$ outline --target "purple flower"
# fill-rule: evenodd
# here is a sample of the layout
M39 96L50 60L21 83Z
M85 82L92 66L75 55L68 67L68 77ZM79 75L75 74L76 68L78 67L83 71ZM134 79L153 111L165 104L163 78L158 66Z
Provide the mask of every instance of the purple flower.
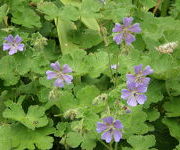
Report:
M150 79L149 77L145 77L145 76L153 73L153 69L149 66L146 66L144 70L143 69L143 65L141 64L139 65L134 67L134 70L135 74L127 74L126 76L128 84L130 82L135 82L137 84L142 84L147 86L149 83Z
M50 71L49 69L46 73L48 81L49 80L54 79L52 78L56 78L55 82L54 83L55 86L58 87L64 87L64 83L69 84L71 84L73 79L73 76L72 75L68 75L67 73L71 73L72 71L72 69L66 64L62 66L64 67L60 67L60 66L59 62L54 62L56 63L51 63L51 65L50 65L52 69L56 70L54 71Z
M127 100L127 104L131 106L137 106L137 104L144 104L144 103L147 99L146 95L142 94L145 93L147 90L147 86L145 85L137 85L136 83L132 82L131 83L127 83L127 88L129 89L122 89L121 94L122 92L121 98Z
M99 122L97 122L97 126L96 131L99 133L103 132L102 137L101 135L101 139L105 140L108 143L110 143L113 138L114 138L115 143L116 142L119 142L122 137L122 133L121 133L120 129L124 128L123 127L122 123L118 120L114 120L114 118L112 117L107 117L102 119L103 121L103 123Z
M117 69L117 65L115 64L113 64L113 66L112 64L110 68L116 70Z
M9 55L12 55L18 52L19 51L23 51L24 49L24 44L20 43L22 42L22 38L18 35L17 34L14 38L12 35L9 35L9 36L5 38L5 41L7 42L3 43L3 50L5 51L9 50Z
M113 28L112 32L115 32L116 33L113 39L118 45L121 44L122 41L125 40L126 44L129 45L134 41L135 41L135 36L131 33L137 33L141 32L141 27L140 29L139 23L136 23L132 25L133 19L132 17L126 17L123 19L123 23L122 25L118 23L116 23L114 28Z

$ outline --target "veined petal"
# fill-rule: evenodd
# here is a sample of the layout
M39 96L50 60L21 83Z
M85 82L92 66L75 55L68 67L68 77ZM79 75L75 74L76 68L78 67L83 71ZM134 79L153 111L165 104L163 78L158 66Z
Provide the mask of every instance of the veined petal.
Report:
M129 106L137 106L137 102L135 97L133 96L132 96L128 98L127 103Z
M48 70L47 72L46 70L47 79L49 80L57 77L57 73L56 73L52 71Z
M108 129L107 125L103 123L98 122L97 125L96 131L99 133L107 129Z
M114 41L119 45L122 41L123 37L123 33L118 33L120 34L116 34L113 38Z
M147 99L146 95L138 95L137 94L136 99L139 104L144 104Z
M19 44L17 47L17 48L19 51L23 51L24 49L24 44Z
M14 37L11 35L8 36L4 39L10 43L14 42Z
M64 65L63 66L63 73L71 73L72 71L73 70L69 67L70 66L66 64Z
M150 80L150 78L148 77L142 77L141 81L142 79L142 84L147 85L149 84Z
M58 61L54 62L56 63L51 63L50 67L51 65L51 69L52 68L57 71L60 71L60 65Z
M14 42L18 43L22 42L22 38L18 35L16 35L14 39Z
M136 78L133 74L126 74L127 82L133 82L137 79Z
M120 131L118 130L114 130L113 133L114 140L115 142L119 142L122 137L122 135Z
M64 87L64 84L62 79L58 78L59 79L55 80L54 85L57 87L62 87L60 88Z
M132 95L130 91L126 89L122 89L121 92L121 98L124 99L128 99L128 97Z
M113 28L112 32L120 32L124 29L122 29L122 25L118 23L116 23L114 28Z
M141 85L138 85L136 89L138 93L145 93L147 90L147 85L143 84L139 84Z
M118 120L117 119L114 123L114 127L120 129L124 128L123 127L122 123Z
M140 65L134 66L134 70L136 74L140 74L142 72L143 68L142 69L143 65L141 63Z
M125 27L126 27L132 24L133 18L131 17L126 17L123 19L123 23Z
M139 23L135 23L137 24L133 24L130 28L129 26L128 31L129 31L137 33L141 32L141 27L140 29Z
M104 123L111 124L113 123L114 119L113 117L106 117L102 119Z
M71 75L62 75L64 80L67 84L71 84L73 79L73 76Z
M154 72L152 68L150 66L146 66L146 67L143 72L144 77L145 76L153 73Z
M132 91L136 90L137 86L135 82L127 82L127 88L131 91Z
M124 36L126 44L129 45L134 41L135 41L135 36L129 33L126 33L125 38Z
M8 43L3 43L3 51L5 51L11 48L11 45Z
M17 49L15 48L11 48L9 52L9 55L13 55L13 54L17 53Z
M106 131L108 132L104 132L101 137L101 139L105 140L107 143L110 143L112 139L112 135L110 131Z

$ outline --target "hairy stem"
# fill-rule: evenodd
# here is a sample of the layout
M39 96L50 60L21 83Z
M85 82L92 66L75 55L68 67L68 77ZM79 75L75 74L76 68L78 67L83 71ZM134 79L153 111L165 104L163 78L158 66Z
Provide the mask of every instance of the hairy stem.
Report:
M156 6L155 7L153 11L153 14L156 14L156 12L159 7L161 3L161 0L157 0Z

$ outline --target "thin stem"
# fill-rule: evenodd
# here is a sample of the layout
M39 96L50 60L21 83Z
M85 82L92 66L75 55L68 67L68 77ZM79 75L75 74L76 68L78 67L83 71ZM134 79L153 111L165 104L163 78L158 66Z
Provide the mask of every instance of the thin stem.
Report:
M115 142L115 149L113 150L119 150L117 149L118 147L118 142Z
M155 7L153 11L153 14L156 14L156 12L159 7L161 3L161 0L157 0L156 6Z
M114 84L116 88L116 82L114 77L113 74L111 67L110 59L110 55L108 51L109 66L110 72L111 73L111 77L114 83Z
M111 141L110 146L110 150L113 150L112 143Z
M98 139L98 141L102 144L109 150L111 150L111 148L101 140Z

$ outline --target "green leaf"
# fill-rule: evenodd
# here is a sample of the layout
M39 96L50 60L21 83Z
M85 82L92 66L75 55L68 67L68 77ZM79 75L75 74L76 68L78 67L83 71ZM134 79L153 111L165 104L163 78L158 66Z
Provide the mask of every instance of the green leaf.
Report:
M147 117L146 113L142 111L142 106L137 106L133 108L132 107L132 112L125 115L120 116L120 119L124 127L125 135L123 136L127 136L127 137L133 134L144 134L148 132L148 128L149 128L145 123L145 122L147 118Z
M73 42L78 45L80 46L78 47L85 49L90 48L98 44L103 40L101 36L97 31L89 29L87 29L81 32L78 32L80 31L74 33L73 36Z
M153 147L155 145L156 141L154 136L152 135L148 135L144 136L140 135L136 135L132 136L127 140L129 144L133 147L134 150L149 150L149 148Z
M106 68L107 70L107 66L109 62L108 54L106 52L100 51L101 52L91 53L89 54L86 60L87 62L88 65L89 63L89 73L90 77L94 78L99 77L102 72L103 74L103 70L104 72Z
M80 76L86 74L88 70L88 67L85 61L85 59L87 56L85 51L81 50L74 50L70 53L62 56L60 63L61 61L63 64L67 64L72 68L73 72L74 75L76 76Z
M92 112L90 111L92 110L90 110L86 111L83 115L84 115L84 124L83 124L87 130L92 131L90 130L95 130L96 126L96 124L99 120L99 117L96 113Z
M15 63L16 65L14 58L10 56L5 56L1 58L0 61L0 77L3 81L4 79L4 85L7 86L14 85L18 82L19 78L19 76L17 72L15 70Z
M60 41L61 51L64 54L71 53L76 49L78 49L78 46L74 44L70 41L70 33L75 30L76 30L76 27L74 23L68 20L64 20L59 17L55 20L55 22L57 29L59 41Z
M53 138L48 135L55 133L54 132L54 128L51 126L46 127L34 130L31 130L23 126L18 124L15 125L11 124L13 125L8 125L0 126L0 147L4 150L16 149L21 150L27 149L32 150L36 148L37 146L37 148L42 150L51 149L53 145Z
M172 119L164 118L162 122L168 127L170 132L171 136L175 137L176 139L180 141L180 126L179 119Z
M32 57L32 52L29 50L27 50L23 53L18 53L15 55L14 56L16 67L16 73L17 71L20 75L24 75L30 71L32 64L32 60L31 55Z
M44 2L42 3L38 3L37 8L45 14L46 14L45 18L48 20L52 20L58 17L59 13L59 10L57 6L52 2Z
M48 120L46 116L45 117L45 112L44 108L36 105L34 106L30 106L26 115L20 103L14 103L11 101L7 101L6 104L7 108L6 109L3 113L3 117L17 121L21 122L23 124L27 127L34 130L35 128L42 127L48 124Z
M82 17L81 20L89 29L100 31L100 28L98 23L96 19L94 18L88 18Z
M58 123L56 127L57 129L55 135L55 136L62 137L64 135L65 131L67 128L69 124L67 123L69 122L61 122L59 123Z
M162 86L162 82L158 82L157 80L155 81L151 81L153 82L149 85L148 90L146 94L147 96L147 100L144 105L145 108L147 108L151 105L150 104L159 102L160 101L163 99Z
M70 132L67 134L67 138L66 141L69 146L73 148L75 148L79 146L83 140L83 138L81 134L76 132Z
M83 136L83 141L81 145L81 148L84 149L89 150L93 150L96 146L96 135L95 135L92 133L88 133Z
M161 79L166 80L172 78L174 78L180 75L179 68L180 70L180 67L176 59L167 54L161 54L156 51L153 51L149 53L149 57L151 58L150 63L150 64L154 71L153 76L154 77L158 79Z
M179 107L180 109L180 104L179 97L175 97L173 98L169 101L164 104L163 106L166 111L166 115L169 117L179 117L180 115L180 111Z
M170 95L175 96L179 96L180 94L180 76L176 77L178 78L173 78L166 80L166 87L168 91L170 94Z
M101 93L100 92L95 86L87 86L83 88L78 91L76 95L78 102L82 105L86 105L88 106L92 104L92 100Z
M160 117L160 113L155 109L148 109L147 111L146 109L147 116L147 120L151 122L156 120Z
M75 7L74 7L71 5L66 5L62 8L64 9L60 12L61 19L62 17L65 21L67 19L68 20L75 21L79 19L80 15L79 10Z
M21 25L28 28L32 28L36 27L40 28L41 26L40 17L36 14L34 10L29 7L28 6L27 4L23 3L18 3L20 4L16 4L12 6L13 10L12 8L12 22L16 24ZM17 8L19 9L16 9ZM27 13L24 13L25 12Z
M57 100L56 102L55 100L55 103L60 110L64 112L70 109L78 107L77 106L77 101L75 100L73 95L72 94L72 93L65 91L60 91L60 94Z

